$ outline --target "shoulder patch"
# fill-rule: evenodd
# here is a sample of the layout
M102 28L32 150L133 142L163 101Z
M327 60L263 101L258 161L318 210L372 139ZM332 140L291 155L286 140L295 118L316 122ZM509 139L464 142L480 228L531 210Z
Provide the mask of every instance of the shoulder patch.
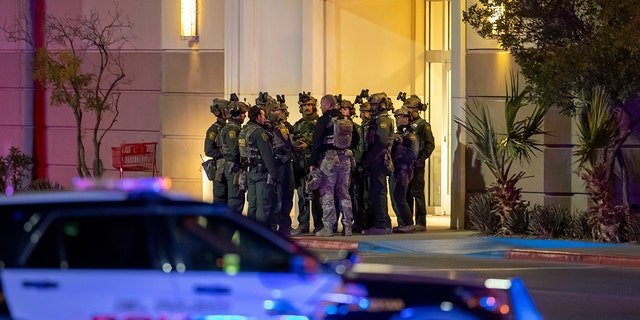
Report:
M382 127L383 129L388 127L388 124L385 122L381 122L380 125L381 129Z
M209 133L208 139L211 140L215 140L216 136L216 133L212 131L212 132Z
M267 133L265 132L264 131L261 135L261 136L264 142L265 140L265 142L269 141L269 137Z
M230 130L232 131L229 131L228 136L233 139L237 138L236 137L236 132L234 130Z
M416 136L414 134L410 134L409 137L409 139L413 141L414 140L416 140Z
M431 127L429 123L428 122L425 126L425 127L427 130L431 130Z

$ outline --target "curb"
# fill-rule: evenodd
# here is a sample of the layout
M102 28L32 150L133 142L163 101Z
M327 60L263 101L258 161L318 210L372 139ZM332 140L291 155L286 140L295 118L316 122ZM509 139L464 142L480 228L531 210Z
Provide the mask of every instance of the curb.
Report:
M310 238L296 238L292 240L302 247L310 249L324 249L341 250L345 250L354 251L358 249L358 241L350 240L328 240L327 238L319 239L308 237Z
M567 252L538 250L516 249L506 250L504 255L504 259L534 260L539 261L562 262L569 263L569 262L589 264L610 266L621 267L640 268L640 256L605 255L601 254L590 254Z

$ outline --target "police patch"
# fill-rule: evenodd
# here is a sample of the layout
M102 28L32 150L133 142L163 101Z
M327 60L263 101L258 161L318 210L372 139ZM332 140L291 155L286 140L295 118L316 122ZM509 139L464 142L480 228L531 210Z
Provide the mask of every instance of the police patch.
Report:
M233 139L236 138L236 132L232 130L230 132L229 130L228 136Z
M212 131L212 132L209 133L208 139L211 140L215 140L216 136L216 133Z
M425 126L427 130L431 130L431 128L430 124L427 123Z
M381 124L380 122L380 127L384 129L388 127L386 126L388 126L386 122L382 122Z
M262 133L261 135L264 141L267 142L269 139L269 135L268 137L267 133Z

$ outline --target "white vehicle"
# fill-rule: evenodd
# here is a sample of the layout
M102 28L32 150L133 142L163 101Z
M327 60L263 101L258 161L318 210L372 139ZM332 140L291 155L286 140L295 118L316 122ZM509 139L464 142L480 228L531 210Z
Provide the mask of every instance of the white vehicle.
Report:
M21 319L168 319L280 319L284 316L295 316L288 319L308 319L321 312L323 294L336 290L342 283L341 277L300 247L238 214L227 213L224 208L159 192L137 191L73 191L0 197L0 282L2 287L0 299L0 318Z

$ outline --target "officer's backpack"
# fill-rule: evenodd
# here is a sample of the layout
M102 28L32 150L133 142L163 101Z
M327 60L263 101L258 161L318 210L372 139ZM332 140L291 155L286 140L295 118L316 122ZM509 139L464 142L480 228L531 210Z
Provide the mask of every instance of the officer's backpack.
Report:
M346 149L350 147L352 140L353 124L351 120L346 117L342 116L343 117L332 117L331 122L333 126L333 137L329 137L328 142L338 149Z

